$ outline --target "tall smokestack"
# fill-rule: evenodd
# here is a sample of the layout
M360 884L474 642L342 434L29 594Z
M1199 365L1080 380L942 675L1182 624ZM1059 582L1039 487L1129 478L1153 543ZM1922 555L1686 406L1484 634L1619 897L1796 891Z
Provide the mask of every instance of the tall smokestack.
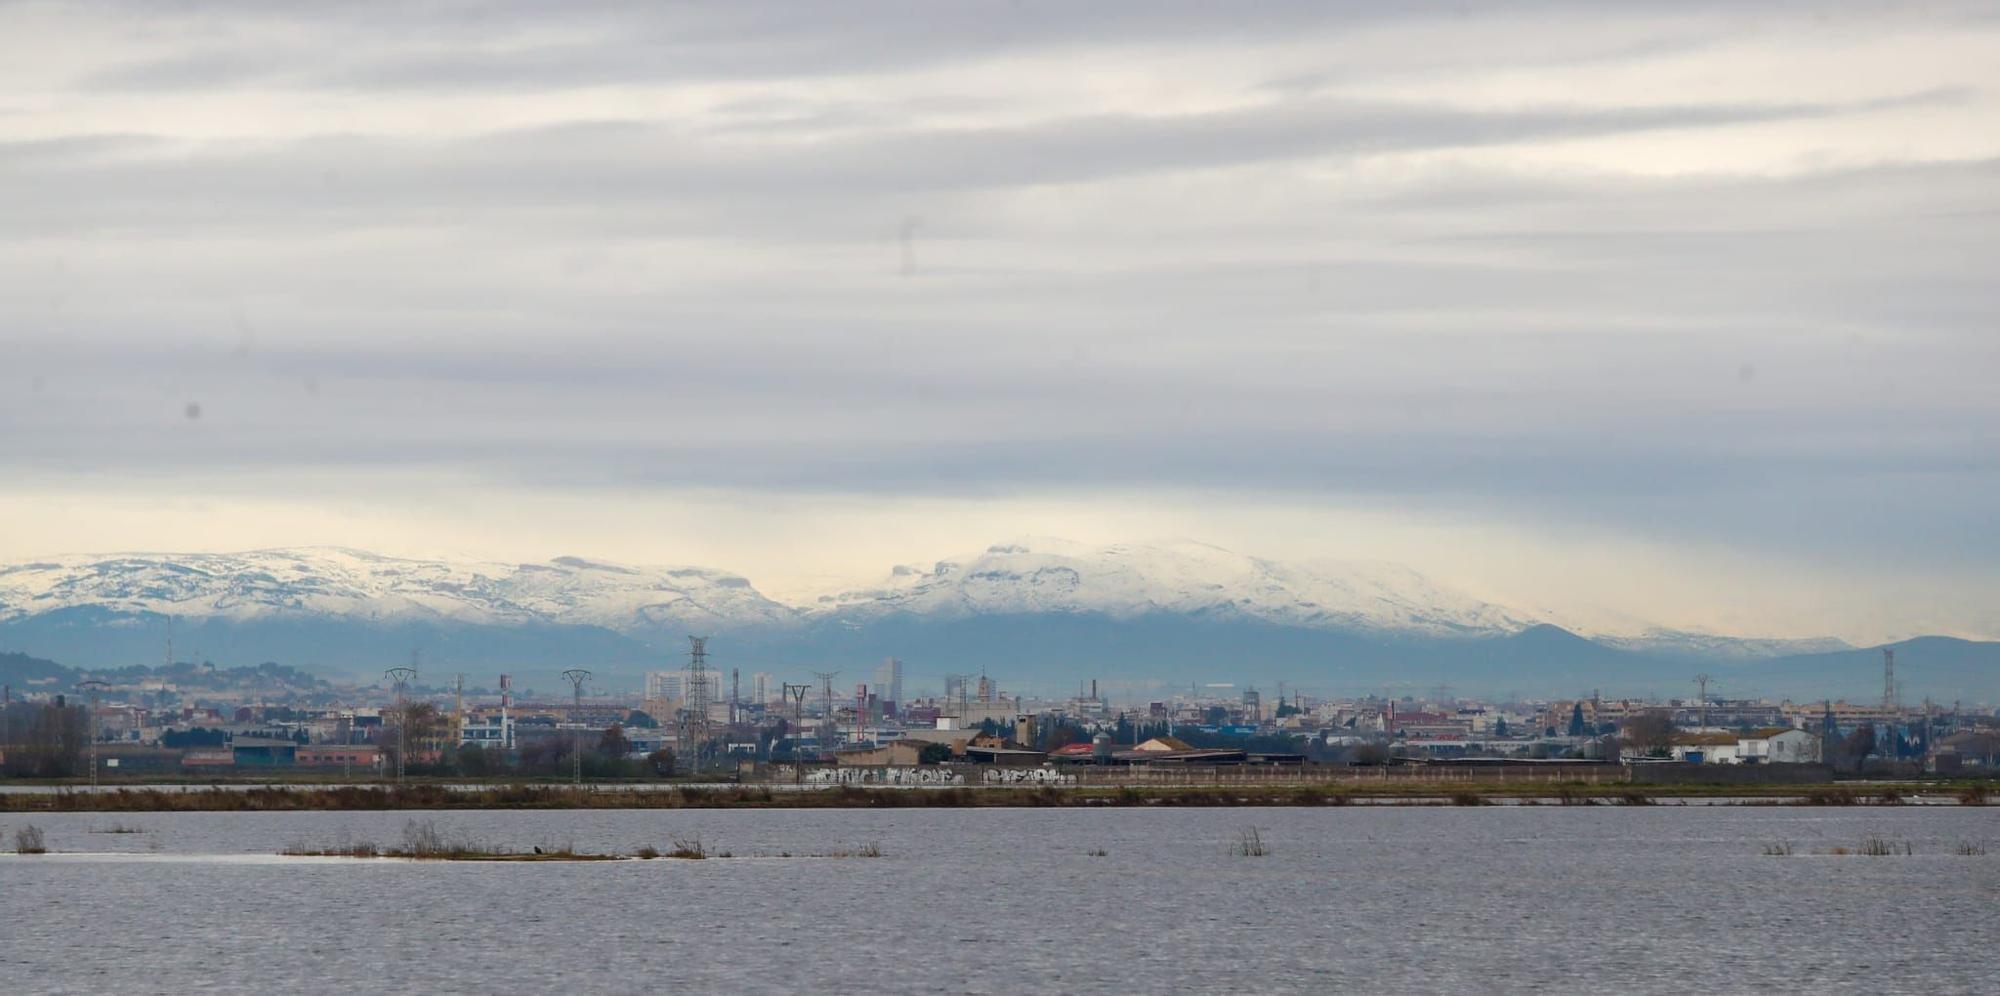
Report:
M513 741L509 719L509 710L511 706L511 676L503 673L499 678L501 698L500 727L500 746L504 749L511 749L515 746Z

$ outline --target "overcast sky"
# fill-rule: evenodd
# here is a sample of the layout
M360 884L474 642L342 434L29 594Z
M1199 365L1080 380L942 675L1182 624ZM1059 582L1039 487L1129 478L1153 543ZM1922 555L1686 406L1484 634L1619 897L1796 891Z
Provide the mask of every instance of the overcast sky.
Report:
M124 549L211 550L314 543L529 559L565 554L734 568L775 594L797 593L1035 533L1099 542L1187 536L1267 556L1390 558L1515 605L1750 635L2000 635L2000 13L1995 4L1050 4L158 3L0 4L0 558Z

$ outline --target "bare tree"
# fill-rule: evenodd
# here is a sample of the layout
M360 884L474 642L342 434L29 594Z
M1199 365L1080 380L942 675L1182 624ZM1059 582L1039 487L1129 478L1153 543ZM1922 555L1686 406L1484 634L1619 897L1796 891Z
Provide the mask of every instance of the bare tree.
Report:
M392 767L395 754L405 743L414 758L435 754L442 740L448 733L446 720L439 712L435 704L427 701L412 701L384 712L384 727L379 745Z
M4 774L32 777L71 777L84 770L83 753L89 741L89 722L84 708L66 705L13 703L8 709L7 723L13 743L6 746Z
M1670 755L1674 728L1670 714L1664 710L1648 709L1626 717L1621 729L1622 739L1648 756L1663 757Z

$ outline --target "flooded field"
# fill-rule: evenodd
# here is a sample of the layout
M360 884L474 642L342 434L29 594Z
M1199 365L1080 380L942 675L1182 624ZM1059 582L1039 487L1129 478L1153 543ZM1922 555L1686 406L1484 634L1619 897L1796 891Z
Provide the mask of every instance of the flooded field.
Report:
M1185 810L689 810L12 814L0 817L0 850L11 851L16 829L34 825L50 853L0 856L0 992L180 992L229 989L481 991L799 990L1019 992L1024 986L1076 991L1521 991L1571 987L1652 992L1810 987L1835 991L1993 991L2000 978L1993 910L2000 907L2000 809L1655 806ZM400 840L413 819L450 838L502 849L558 848L621 854L692 841L725 858L507 864L285 857L280 851ZM1254 829L1267 854L1244 855L1245 831Z

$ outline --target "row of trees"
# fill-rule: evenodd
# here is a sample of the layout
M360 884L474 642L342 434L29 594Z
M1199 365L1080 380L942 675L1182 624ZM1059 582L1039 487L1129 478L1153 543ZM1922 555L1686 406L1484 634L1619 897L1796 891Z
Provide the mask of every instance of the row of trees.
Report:
M410 702L384 713L385 724L377 739L386 772L395 770L399 753L407 746L409 757L401 769L409 775L482 778L507 775L562 776L581 770L582 777L596 779L671 777L677 769L674 753L662 748L642 760L629 757L632 748L621 724L614 724L602 732L594 743L583 745L580 759L572 737L560 736L530 739L512 754L475 745L457 746L449 718L429 702Z
M89 739L88 710L82 706L12 702L0 711L0 749L6 757L0 772L13 777L72 777L89 773L85 754Z

